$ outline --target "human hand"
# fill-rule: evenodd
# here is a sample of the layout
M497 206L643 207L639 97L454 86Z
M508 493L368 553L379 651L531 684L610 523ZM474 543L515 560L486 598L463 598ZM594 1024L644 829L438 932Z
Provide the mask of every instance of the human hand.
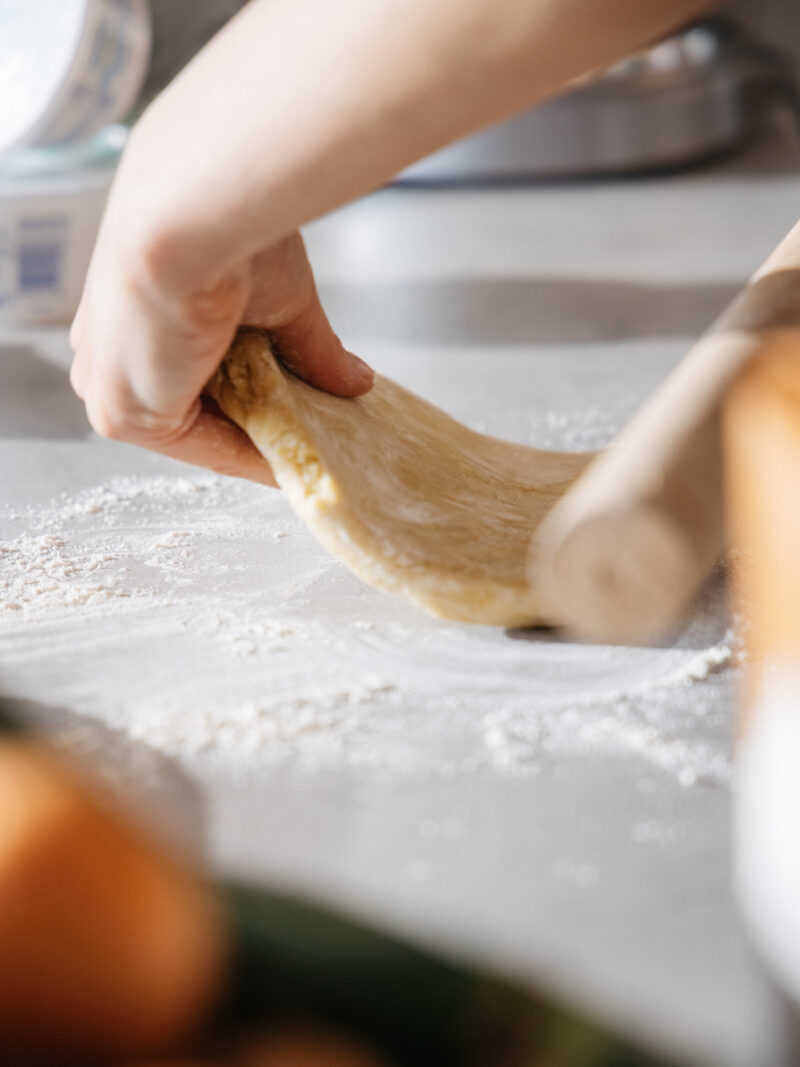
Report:
M131 212L136 217L137 195L125 179L129 171L123 168L101 232L70 339L75 353L71 374L73 388L84 401L91 425L103 436L140 445L179 460L271 485L275 483L269 466L246 435L223 416L201 391L223 358L240 324L268 329L277 354L290 369L316 387L340 396L356 396L369 390L373 373L360 359L346 351L332 329L322 308L300 234L296 232L268 248L221 267L212 261L199 265L190 277L174 269L170 250L156 240L131 240L118 218Z
M499 5L493 0L350 0L344 5L322 0L251 0L150 107L134 130L114 187L72 334L76 356L71 377L95 429L105 436L136 443L189 462L273 484L269 468L246 437L201 400L202 387L217 367L240 324L268 327L278 355L300 375L321 388L347 396L368 391L372 374L341 346L322 311L296 226L377 187L424 154L546 97L584 73L604 66L705 8L711 0L537 0Z

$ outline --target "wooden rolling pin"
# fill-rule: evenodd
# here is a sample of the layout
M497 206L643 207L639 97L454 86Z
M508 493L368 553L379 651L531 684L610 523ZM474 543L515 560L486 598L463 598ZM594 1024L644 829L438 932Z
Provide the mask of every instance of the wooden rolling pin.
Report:
M613 446L601 455L553 510L536 533L530 568L554 619L580 636L611 642L645 642L674 625L725 549L720 432L720 403L730 383L748 362L776 350L793 352L800 359L800 224L796 225L745 288L623 430Z

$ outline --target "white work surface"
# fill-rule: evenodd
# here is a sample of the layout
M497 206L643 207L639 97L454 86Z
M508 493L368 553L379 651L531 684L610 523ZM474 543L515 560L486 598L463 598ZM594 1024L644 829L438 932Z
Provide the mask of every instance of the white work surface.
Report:
M364 586L316 545L276 491L207 475L93 436L67 384L65 331L4 330L0 350L0 688L19 712L47 726L171 829L204 847L216 868L306 893L414 940L562 995L645 1041L729 1067L764 1062L768 1010L759 976L738 924L729 886L729 819L735 650L718 578L684 633L651 649L572 645L547 632L508 632L441 621ZM326 304L346 343L378 367L480 430L541 446L583 449L605 443L795 220L800 202L797 152L765 146L732 163L693 175L636 182L504 190L388 190L308 228L308 241Z

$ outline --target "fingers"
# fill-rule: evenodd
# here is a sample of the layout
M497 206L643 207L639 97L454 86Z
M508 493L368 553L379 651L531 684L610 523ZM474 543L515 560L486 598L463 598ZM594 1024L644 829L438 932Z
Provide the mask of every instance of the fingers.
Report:
M178 460L222 474L241 477L269 486L276 485L271 469L245 433L225 418L209 400L198 395L227 347L227 338L219 344L219 355L209 352L206 337L197 345L191 335L173 331L144 309L126 304L109 317L103 313L92 317L90 302L84 305L70 332L76 354L69 374L75 392L83 399L90 424L102 437L133 443ZM90 334L86 324L94 325Z
M192 465L205 468L219 474L243 478L274 488L277 484L269 465L247 435L214 408L213 402L203 397L194 406L177 430L168 425L153 427L148 431L142 427L141 415L132 428L131 414L114 418L105 406L97 411L87 403L87 415L95 431L107 438L138 443L152 451ZM73 369L79 365L75 360L72 373L73 381L81 375Z
M244 324L268 329L279 357L286 366L300 377L321 390L344 397L363 395L371 388L375 374L366 363L345 348L333 330L319 299L312 272L301 237L295 233L253 260L251 276L251 295L244 314Z
M201 408L194 420L181 435L170 441L159 445L151 445L151 449L169 457L192 465L209 469L215 473L242 478L272 487L277 487L277 483L269 465L246 434L223 416L212 410L211 402L206 402L205 397Z
M333 331L315 291L309 303L294 320L269 330L277 355L288 368L315 387L338 396L347 397L359 396L369 391L374 381L374 371L358 357L347 351Z
M278 355L293 372L318 388L340 396L357 396L370 390L374 373L359 359L347 351L333 331L317 295L313 277L300 236L295 233L247 263L229 268L212 282L198 276L196 288L181 295L158 283L157 268L162 271L164 255L126 257L108 231L97 244L83 298L69 336L76 355L69 375L75 392L83 399L91 426L103 437L135 444L185 462L269 485L276 485L271 469L246 435L200 399L204 386L224 357L240 322L269 329Z
M246 280L237 271L180 299L167 299L154 276L141 281L145 271L130 269L114 240L104 240L102 233L87 278L82 302L69 335L75 356L70 375L73 386L86 405L89 421L100 435L149 447L180 438L197 415L202 388L222 358L234 334L247 298Z

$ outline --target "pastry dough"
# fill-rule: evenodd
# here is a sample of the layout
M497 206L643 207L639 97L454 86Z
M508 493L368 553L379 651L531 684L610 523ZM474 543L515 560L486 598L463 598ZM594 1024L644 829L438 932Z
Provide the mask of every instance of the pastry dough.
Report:
M243 329L207 389L226 415L244 429L269 462L291 505L321 543L367 583L410 599L436 615L469 622L518 627L547 621L547 614L527 576L531 537L547 512L588 464L593 455L542 451L478 434L387 378L377 376L372 391L356 399L342 399L317 390L290 374L275 360L264 332Z

